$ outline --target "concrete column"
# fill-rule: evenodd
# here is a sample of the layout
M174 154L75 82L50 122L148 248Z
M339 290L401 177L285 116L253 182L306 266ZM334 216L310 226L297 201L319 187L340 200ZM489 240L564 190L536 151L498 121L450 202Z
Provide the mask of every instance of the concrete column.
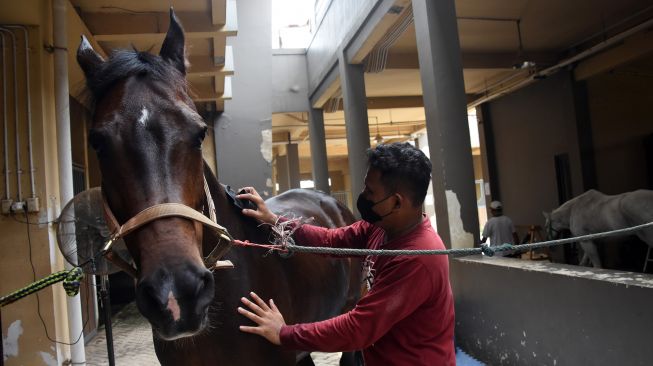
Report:
M289 184L290 188L300 188L300 172L299 165L298 144L294 143L290 143L286 145L288 166L288 170Z
M322 191L330 195L328 163L325 135L324 124L323 110L311 108L309 111L309 133L311 156L313 180L315 185L315 189Z
M367 110L364 77L364 69L363 65L358 65L348 64L343 52L340 50L338 63L341 88L343 94L344 110L346 125L347 141L349 165L349 169L351 180L351 193L354 198L364 189L364 179L367 168L367 161L366 150L370 147L368 117ZM357 217L360 215L354 206L354 212Z
M69 95L68 72L68 60L65 48L68 44L67 39L67 8L68 1L56 0L52 2L53 34L55 49L54 61L55 93L55 106L57 130L57 156L59 167L59 207L54 210L58 211L74 197L73 183ZM74 343L70 345L70 359L73 364L86 365L84 341L76 342L83 330L82 312L80 294L72 297L67 297L67 309L69 332L69 341ZM70 270L74 267L67 260L64 264L66 270ZM55 304L55 309L59 306Z
M276 160L277 180L278 178L279 188L278 193L284 192L290 189L289 177L288 172L288 162L287 155L279 155Z
M479 232L471 146L466 111L466 99L463 78L454 0L412 0L420 69L426 118L427 132L433 167L433 190L436 210L437 230L447 247L472 247L478 240Z
M232 46L234 54L237 55L236 67L239 72L232 79L232 98L224 101L224 111L215 122L215 133L216 161L219 176L222 182L234 187L254 186L263 198L269 198L271 193L272 135L272 111L273 97L272 76L271 13L271 1L238 1L237 9L238 37L227 37L227 45Z

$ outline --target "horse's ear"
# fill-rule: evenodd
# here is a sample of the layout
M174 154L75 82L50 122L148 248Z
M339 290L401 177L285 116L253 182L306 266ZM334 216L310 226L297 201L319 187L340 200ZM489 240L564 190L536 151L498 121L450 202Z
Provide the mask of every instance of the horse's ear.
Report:
M186 70L185 61L185 48L184 31L176 16L172 7L170 9L170 24L159 55L165 60L169 62L184 75Z
M90 43L86 37L82 34L80 44L77 51L77 59L78 63L82 69L87 79L92 79L92 76L104 61L104 60L92 47Z
M542 213L546 220L547 218L547 220L550 219L550 213L543 211Z

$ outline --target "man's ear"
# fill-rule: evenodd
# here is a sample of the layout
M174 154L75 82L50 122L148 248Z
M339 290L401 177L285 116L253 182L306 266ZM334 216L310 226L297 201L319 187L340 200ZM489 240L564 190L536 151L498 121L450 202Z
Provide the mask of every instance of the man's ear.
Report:
M396 199L396 202L394 208L401 208L404 203L405 205L407 199L403 194L399 193L395 193L394 195Z

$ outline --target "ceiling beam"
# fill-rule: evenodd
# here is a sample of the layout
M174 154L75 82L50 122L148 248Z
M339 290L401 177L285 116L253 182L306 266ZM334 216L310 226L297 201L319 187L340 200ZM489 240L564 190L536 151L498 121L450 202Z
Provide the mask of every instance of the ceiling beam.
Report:
M557 60L556 55L551 53L525 53L519 58L516 52L505 52L501 53L491 52L469 52L463 51L462 58L463 69L511 69L518 60L529 61L533 62L537 65L542 65L546 66L554 64ZM418 53L389 53L386 66L386 69L419 69Z
M139 34L165 34L169 26L170 14L166 11L162 12L129 13L125 12L108 13L102 12L82 12L82 18L89 28L96 36L122 35ZM206 12L175 12L176 15L182 24L186 34L201 33L217 33L222 31L224 26L213 24L211 14Z
M581 62L574 70L574 76L576 80L584 80L598 74L603 73L629 62L645 56L653 52L653 31L648 31L633 36L622 44Z
M395 96L391 97L367 97L367 109L381 109L404 108L416 108L424 106L422 96ZM475 95L467 95L468 102L475 100L478 97ZM342 100L338 106L338 110L343 110Z
M322 81L316 88L309 93L309 97L310 103L313 108L322 108L329 98L331 98L335 92L339 89L340 85L339 74L337 64L331 68Z
M202 84L190 84L190 90L191 98L196 102L217 101L223 99L224 91L215 91L214 85Z
M370 14L362 28L354 38L346 49L346 58L351 63L357 64L361 63L396 22L400 19L400 15L411 2L410 0L382 0Z
M224 25L226 21L226 0L211 0L211 7L212 23L215 25Z
M210 56L189 56L188 60L190 64L190 68L188 70L188 76L209 77L215 77L220 75L225 76L234 74L233 66L233 62L231 62L231 66L228 66L226 62L224 65L214 65L213 60Z

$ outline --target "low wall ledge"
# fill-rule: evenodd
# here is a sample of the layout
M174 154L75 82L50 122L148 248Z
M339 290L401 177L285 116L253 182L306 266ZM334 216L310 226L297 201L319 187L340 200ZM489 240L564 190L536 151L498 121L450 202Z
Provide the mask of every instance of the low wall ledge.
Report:
M490 257L482 255L476 255L452 260L463 264L482 265L493 266L517 270L548 273L554 275L563 276L608 282L614 283L616 285L634 286L648 288L653 288L653 275L640 273L629 272L607 269L602 269L539 261L535 261L523 260L515 258L495 257Z

